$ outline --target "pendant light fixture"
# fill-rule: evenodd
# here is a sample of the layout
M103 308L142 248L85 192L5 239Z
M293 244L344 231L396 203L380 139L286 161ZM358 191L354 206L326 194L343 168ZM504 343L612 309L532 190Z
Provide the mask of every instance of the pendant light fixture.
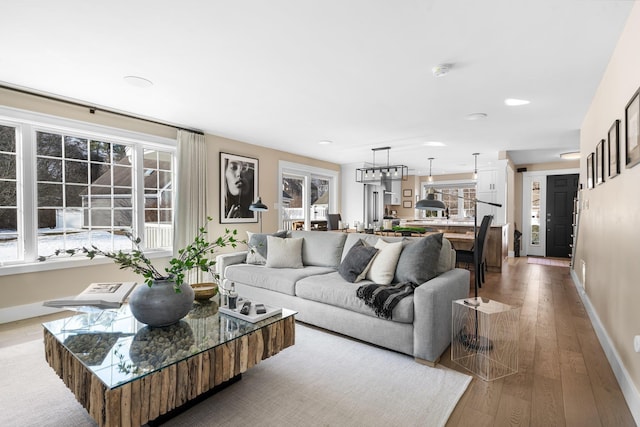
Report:
M433 182L432 169L432 162L434 159L435 158L431 157L429 159L428 157L429 163L429 175L428 180L429 182Z
M369 164L365 163L364 167L356 169L356 182L363 183L380 184L381 180L390 181L406 181L408 178L408 166L404 165L390 165L389 156L390 147L372 148L373 156L373 163ZM386 165L377 165L375 157L377 151L387 151L387 161Z
M420 210L437 211L443 211L446 209L446 205L440 200L436 200L436 191L432 187L428 190L426 199L419 200L416 204L415 208ZM433 182L432 171L432 161L435 159L431 157L428 158L429 162L429 173L428 182L431 183Z
M478 176L477 163L477 158L480 153L472 153L472 154L474 157L474 170L473 179L476 180L477 180Z

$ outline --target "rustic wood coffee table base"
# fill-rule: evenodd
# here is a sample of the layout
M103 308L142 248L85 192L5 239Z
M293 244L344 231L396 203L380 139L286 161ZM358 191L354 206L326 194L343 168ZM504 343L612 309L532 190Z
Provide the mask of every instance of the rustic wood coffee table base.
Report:
M51 333L45 327L44 336L46 360L93 418L101 426L139 426L166 414L214 388L238 376L261 361L294 344L295 340L295 316L288 316L247 334L214 347L115 388L109 388L89 369L77 358Z

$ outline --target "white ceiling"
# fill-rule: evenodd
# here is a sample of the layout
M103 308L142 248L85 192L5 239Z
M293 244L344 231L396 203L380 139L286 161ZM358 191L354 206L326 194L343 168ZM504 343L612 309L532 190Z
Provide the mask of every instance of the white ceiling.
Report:
M374 147L390 146L390 164L405 164L418 173L428 173L428 157L434 157L433 174L469 171L473 168L473 152L479 152L479 167L496 160L500 151L512 151L515 164L558 160L557 154L579 148L579 128L634 2L624 0L269 0L222 1L218 0L112 0L99 2L82 0L4 0L1 7L3 19L0 28L0 82L204 131L208 133L343 164L371 162ZM448 76L435 79L430 69L441 62L454 64ZM123 76L143 76L154 84L144 89L125 83ZM527 106L507 107L503 102L507 97L531 100ZM467 121L464 116L478 112L489 114L487 120ZM424 146L429 141L444 142L445 147ZM377 154L376 163L386 163L386 154ZM318 145L320 140L332 140L332 145Z

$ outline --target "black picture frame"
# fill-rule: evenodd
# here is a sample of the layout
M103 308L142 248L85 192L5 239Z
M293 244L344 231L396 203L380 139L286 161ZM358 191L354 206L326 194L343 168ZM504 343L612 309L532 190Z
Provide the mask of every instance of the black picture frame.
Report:
M603 139L597 143L596 148L594 160L595 164L594 173L595 171L595 185L599 185L604 183L604 167L605 163L604 158L604 148L605 140Z
M590 153L587 157L587 165L586 163L587 173L586 175L587 179L587 188L590 189L594 188L594 153Z
M619 132L619 128L620 120L616 119L610 128L608 134L608 178L610 179L616 176L620 173L620 153Z
M220 224L233 223L254 223L258 222L258 217L257 212L249 211L249 205L257 199L258 193L259 164L258 159L228 153L220 152Z
M403 208L412 208L412 201L410 200L408 200L403 201Z
M640 163L640 87L635 93L625 108L625 146L626 160L625 162L626 168L630 168Z
M404 189L403 192L403 197L411 197L412 195L412 189Z

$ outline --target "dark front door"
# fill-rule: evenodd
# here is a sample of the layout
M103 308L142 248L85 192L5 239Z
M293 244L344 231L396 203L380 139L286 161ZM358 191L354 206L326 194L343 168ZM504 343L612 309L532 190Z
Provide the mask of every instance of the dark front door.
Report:
M569 174L565 175L552 175L547 177L546 217L546 257L556 257L569 258L571 253L571 247L573 228L572 229L573 201L577 193L578 182L579 178L579 174Z

